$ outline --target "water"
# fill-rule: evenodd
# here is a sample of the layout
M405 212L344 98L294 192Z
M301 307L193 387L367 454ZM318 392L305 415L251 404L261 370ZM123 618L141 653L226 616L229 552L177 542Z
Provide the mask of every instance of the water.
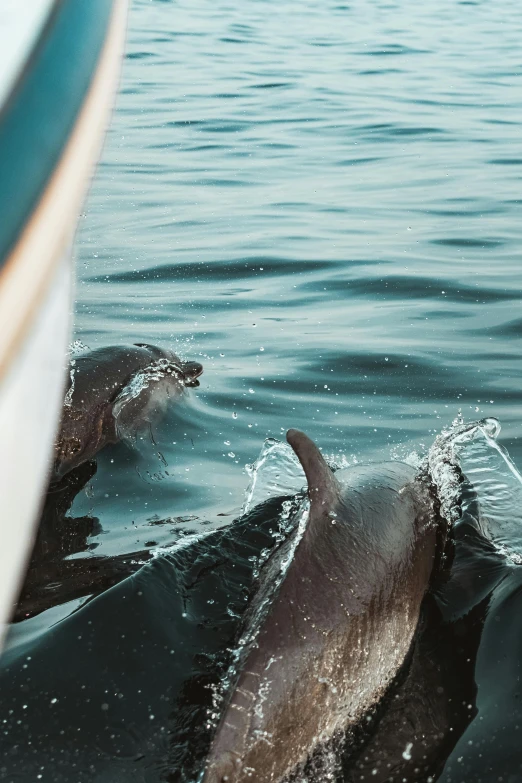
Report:
M522 322L520 315L522 213L519 126L521 116L520 39L522 24L516 3L394 2L169 2L134 0L130 14L127 52L117 108L77 240L78 272L75 338L92 348L111 343L149 342L169 346L206 366L201 385L183 411L174 410L139 456L121 447L103 455L91 498L77 502L78 513L95 513L105 532L98 545L120 552L151 517L206 516L239 508L248 479L243 467L254 460L265 437L281 437L289 426L305 429L327 453L377 460L397 449L426 451L437 432L461 411L466 419L495 415L503 422L503 442L520 465L522 424L519 410Z
M478 422L457 425L443 432L435 441L430 451L428 460L441 503L441 509L447 519L458 524L460 519L472 517L482 538L493 543L497 551L517 566L522 564L522 477L507 452L497 441L501 428L499 422L492 417ZM462 485L462 473L467 483Z
M477 437L461 453L485 509L476 524L502 551L466 554L455 578L464 613L471 595L460 590L460 574L472 572L474 597L494 594L477 660L478 713L491 738L516 712L514 682L519 682L517 625L507 613L499 579L516 595L522 544L514 511L521 484L501 449L507 446L515 464L522 465L522 418L520 414L522 184L520 43L522 22L515 0L495 2L349 2L201 1L135 0L130 11L128 44L117 107L77 239L77 295L74 338L80 348L134 342L160 344L205 365L200 387L138 443L107 448L99 457L97 473L77 497L70 514L93 559L138 552L136 569L148 552L174 544L207 541L206 530L228 525L245 501L249 509L280 481L295 492L303 483L287 455L279 476L268 452L266 484L253 485L246 466L255 460L266 438L283 438L287 427L303 428L335 463L425 456L438 433L462 413L464 421L496 416L504 426L498 447ZM170 629L153 581L138 609L118 585L55 628L75 641L77 624L99 612L114 635L140 632L140 617L151 625L150 648L123 644L100 650L103 672L120 672L120 655L158 665L150 694L144 685L144 726L150 702L167 709L163 688L171 672L157 656ZM10 638L20 651L86 597L82 594L57 613L46 613ZM463 735L444 779L445 783L476 741L485 742L477 719ZM508 776L515 768L503 747L498 750L497 772L504 756ZM500 630L509 668L494 649ZM490 702L499 692L498 703L508 705L499 719ZM67 564L85 555L85 544L67 555ZM516 732L506 731L502 742L518 748ZM91 677L92 688L117 688ZM159 579L165 558L152 560ZM86 673L98 671L96 660L86 663ZM54 663L59 683L65 669Z
M54 517L48 508L31 569L33 590L25 590L23 601L29 618L12 626L0 668L1 705L0 770L6 781L41 779L68 782L73 774L81 780L184 780L196 783L227 693L271 603L306 524L307 505L299 491L305 478L288 445L270 438L250 470L244 516L220 527L180 538L174 546L158 549L151 561L132 559L129 569L121 558L97 558L95 552L81 552L83 563L69 556L82 519L63 518L68 505L54 492ZM517 687L522 637L519 627L521 583L520 489L522 478L507 453L498 443L499 422L490 418L449 427L433 442L427 460L447 517L454 520L455 555L450 573L426 599L410 662L376 721L372 710L366 717L371 739L363 746L337 735L291 778L307 783L353 783L357 780L389 781L390 769L407 783L440 779L442 783L454 783L464 761L468 780L478 779L476 767L511 772L519 765L519 695ZM117 583L98 580L99 561L105 563L107 580L113 570ZM259 574L271 554L274 558L268 581ZM458 467L464 470L465 482L456 493ZM88 474L69 489L77 492ZM60 562L69 570L52 571Z

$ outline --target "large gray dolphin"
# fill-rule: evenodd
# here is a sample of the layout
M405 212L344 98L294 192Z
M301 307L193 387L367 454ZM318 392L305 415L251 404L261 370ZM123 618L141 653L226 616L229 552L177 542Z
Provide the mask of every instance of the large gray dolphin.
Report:
M318 748L337 734L355 726L381 698L406 659L416 631L420 609L434 567L439 539L445 528L431 500L428 488L412 466L396 462L352 468L333 474L315 444L303 433L291 429L286 437L300 461L307 477L310 506L308 519L289 565L288 541L266 563L251 616L258 617L270 584L281 582L260 625L237 668L239 672L228 693L206 763L204 783L284 780Z
M174 400L180 397L186 387L199 385L197 379L203 370L202 365L196 362L183 361L172 351L144 344L129 346L111 346L98 349L75 359L65 400L60 430L56 443L53 479L57 480L82 463L94 457L97 452L107 444L116 442L119 438L119 428L151 423L155 412L162 407L169 398Z

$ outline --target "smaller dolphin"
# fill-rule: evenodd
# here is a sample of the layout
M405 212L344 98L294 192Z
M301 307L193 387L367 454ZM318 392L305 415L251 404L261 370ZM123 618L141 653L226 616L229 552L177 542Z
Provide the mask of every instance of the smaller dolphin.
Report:
M197 379L203 371L202 365L196 362L183 361L172 351L144 344L128 346L112 346L101 348L76 358L72 363L70 379L65 400L60 430L55 447L55 457L52 480L57 481L74 468L91 459L107 444L118 442L122 432L151 424L154 417L169 399L175 400L181 397L186 387L199 386Z
M301 538L295 538L293 556L287 541L269 558L261 574L259 589L249 612L255 630L237 667L238 672L230 690L207 759L203 783L281 782L305 763L312 753L338 734L356 726L371 707L378 703L406 660L417 628L421 605L429 584L444 523L438 516L426 486L412 466L397 462L357 467L333 474L315 444L303 432L288 430L287 437L307 476L310 510ZM272 584L277 584L275 597L266 598ZM260 610L268 606L259 625ZM242 635L249 638L249 628Z

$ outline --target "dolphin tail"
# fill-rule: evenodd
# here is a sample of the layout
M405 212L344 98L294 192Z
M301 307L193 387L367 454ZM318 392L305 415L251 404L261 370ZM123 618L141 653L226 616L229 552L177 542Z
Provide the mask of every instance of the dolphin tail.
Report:
M310 501L312 509L318 509L323 506L331 507L333 503L340 496L340 486L333 473L316 445L309 437L299 430L291 429L286 433L287 441L294 451L300 462L307 478Z

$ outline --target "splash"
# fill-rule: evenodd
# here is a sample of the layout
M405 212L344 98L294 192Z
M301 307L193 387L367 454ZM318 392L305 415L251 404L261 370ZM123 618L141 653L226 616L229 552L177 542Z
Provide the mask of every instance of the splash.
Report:
M302 490L306 483L306 478L303 470L294 452L288 444L273 438L267 438L264 443L260 453L254 464L246 465L246 470L250 477L250 481L242 510L243 515L247 514L257 505L272 497L284 495L293 495Z
M214 688L212 706L209 710L207 728L216 729L227 697L231 692L240 672L242 665L262 628L263 622L284 579L299 543L306 529L309 513L309 500L303 496L284 502L274 534L274 545L269 549L263 550L253 570L253 578L258 581L258 589L249 607L242 632L235 647L230 652L230 662L226 672L218 685ZM271 563L270 573L264 578L262 567L274 552L274 557Z
M499 552L516 565L522 565L522 477L505 449L496 440L500 428L499 424L497 429L477 428L472 438L456 445L460 464L463 472L474 491L478 503L472 503L478 527L483 536L493 542ZM463 511L467 511L470 504L465 497L463 504Z
M90 350L88 346L81 341L78 339L74 341L69 345L69 352L71 356L74 356Z
M450 524L455 524L460 518L462 513L461 504L461 495L462 473L459 458L459 454L463 446L474 438L478 432L488 432L488 436L492 439L496 438L500 431L500 425L496 419L485 419L465 424L460 416L453 421L451 427L443 429L436 438L428 453L427 464L430 475L436 487L441 506L441 513Z
M273 438L269 438L264 441L263 446L255 463L246 465L246 470L250 477L250 482L246 492L242 514L249 513L256 505L273 497L285 495L294 495L302 492L306 489L307 483L305 475L300 463L292 448L286 443ZM350 461L343 455L323 455L333 472L345 469L353 464L357 464L357 459L354 455Z
M72 397L74 392L75 384L76 362L75 356L79 355L85 351L89 350L88 346L84 344L81 340L76 340L69 345L69 353L71 357L70 362L70 369L69 373L70 377L70 385L65 396L64 403L65 407L70 407L72 403Z
M165 546L158 546L151 550L152 559L166 555L171 555L186 549L194 545L199 543L215 533L215 529L211 529L184 535L180 535L180 538L172 544Z
M437 490L442 514L451 525L457 524L464 512L469 517L473 501L476 522L482 535L492 542L502 554L515 563L522 564L522 477L507 452L497 441L501 428L499 421L492 417L466 423L460 415L437 436L424 460L414 451L405 459L404 454L392 454L392 458L400 459L419 468L426 467ZM306 485L306 479L298 459L288 444L271 438L266 440L255 463L246 467L250 478L242 513L248 513L256 505L272 497L301 493ZM341 464L328 460L333 470L346 466L346 459ZM463 482L465 480L468 491L463 493ZM261 565L266 558L260 558Z
M501 426L495 418L487 418L467 424L458 419L437 437L428 455L428 466L439 495L442 513L451 523L457 524L462 515L472 516L481 534L495 545L499 553L515 564L522 564L522 477L505 449L497 441ZM468 484L468 490L463 493L463 479Z
M64 405L67 407L71 407L72 403L72 397L74 392L75 386L76 360L71 358L70 363L70 369L69 373L70 377L70 384L64 399Z
M125 420L126 408L143 395L145 405L147 392L151 391L154 384L166 379L177 382L180 393L184 388L184 375L182 367L177 363L171 360L161 358L134 374L129 382L122 390L116 398L113 405L113 413L116 423L116 429L119 437L123 439L130 439L135 436L135 427L136 423L135 416L131 416L131 427Z

